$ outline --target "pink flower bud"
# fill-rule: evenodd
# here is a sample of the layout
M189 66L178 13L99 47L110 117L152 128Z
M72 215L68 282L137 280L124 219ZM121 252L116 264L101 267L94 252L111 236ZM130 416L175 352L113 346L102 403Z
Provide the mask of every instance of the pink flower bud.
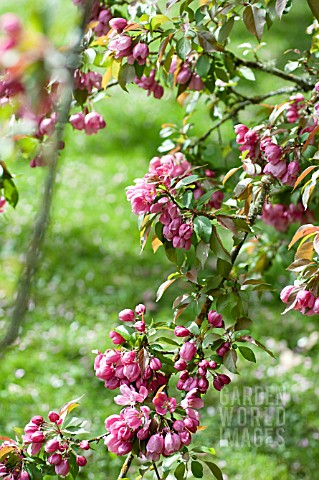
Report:
M291 293L294 289L294 286L289 285L285 287L284 288L280 294L280 299L281 299L283 303L287 304L289 300L289 297Z
M109 337L110 337L113 343L113 344L117 345L125 343L126 340L119 334L113 330L109 333Z
M223 326L223 322L222 315L218 314L216 311L212 310L210 310L208 314L208 321L213 327L218 328L222 327Z
M138 65L144 65L149 54L149 50L148 46L144 43L138 43L138 44L134 46L132 54L133 58L140 64Z
M99 130L104 128L106 127L106 123L103 118L99 113L95 112L91 112L85 116L84 122L84 126L85 132L88 135L96 134Z
M319 91L319 82L317 82L314 87L314 91L318 93Z
M181 348L180 353L180 357L186 361L190 361L195 356L197 349L194 343L192 342L185 342Z
M162 367L162 363L158 358L154 357L150 359L150 368L155 371L160 370Z
M163 450L164 446L164 440L162 435L158 434L155 434L151 436L146 446L146 451L152 453L157 453L161 454Z
M139 316L145 314L146 310L146 309L145 305L141 304L140 304L135 307L135 313Z
M217 391L221 391L224 386L224 384L220 381L218 377L215 377L213 381L213 385L214 387Z
M50 463L52 465L59 465L61 463L62 459L62 455L60 453L56 453L52 455L48 458L48 463Z
M204 377L203 377L198 380L198 388L200 392L200 393L204 393L208 390L209 386L209 384L208 380Z
M209 368L212 369L216 369L217 365L215 361L209 361Z
M82 440L79 445L80 448L84 450L89 450L90 448L90 443L86 440Z
M190 79L192 75L192 73L188 65L184 63L181 68L176 78L176 82L179 84L186 84Z
M51 453L56 451L58 450L60 446L60 442L56 439L50 439L46 444L44 448L47 453Z
M145 322L143 321L138 321L136 322L135 322L134 326L138 332L143 333L145 332L146 328Z
M37 431L33 433L32 432L31 437L30 437L33 443L42 443L45 439L45 438L44 434L40 431Z
M39 426L43 424L44 422L44 418L42 416L36 415L38 416L35 416L31 418L31 422L34 423L34 424Z
M154 98L159 99L161 99L164 93L164 90L162 86L157 83L154 88L153 90L153 94Z
M128 322L134 321L135 317L134 311L130 309L123 309L119 314L119 318L121 321Z
M230 349L230 343L228 342L224 342L216 351L217 355L221 356L223 357L227 351L228 352Z
M55 126L55 122L54 118L43 118L40 123L39 128L39 133L41 136L45 135L49 136L53 134Z
M174 330L174 334L178 337L185 337L190 335L190 331L186 328L182 326L176 326Z
M84 122L85 117L84 116L82 112L78 113L77 113L70 116L69 121L73 127L74 128L78 130L83 130L85 125Z
M30 477L28 473L29 472L23 471L22 470L19 478L21 480L30 480Z
M182 444L188 446L191 442L191 434L186 430L183 431L179 433L180 441L181 439Z
M109 22L110 27L119 32L121 32L126 28L127 24L127 20L119 17L120 18L112 18Z
M66 476L67 476L70 470L70 467L68 461L65 459L64 459L57 465L55 465L55 471L57 475Z
M22 31L22 24L19 18L15 15L11 13L5 13L7 14L3 14L0 18L0 28L6 35L12 39L16 40L20 35Z
M236 141L238 144L242 144L245 143L245 136L248 131L249 131L248 127L242 124L238 124L234 127L236 135Z
M186 369L187 367L187 362L186 364L185 360L179 359L178 361L174 363L174 368L178 371L182 371Z
M312 308L314 304L315 300L314 296L311 292L306 290L303 290L298 292L296 297L297 303L296 307L298 308L296 309L308 308Z
M85 466L87 464L87 460L84 456L80 455L77 455L76 458L76 463L81 467Z
M60 415L57 413L53 411L50 411L48 415L49 420L54 423L58 421L60 419Z
M189 89L191 90L198 91L202 91L204 88L204 84L201 78L198 74L192 74L191 80L188 86Z
M218 378L220 382L224 385L226 385L230 383L231 381L230 377L224 374L218 374Z

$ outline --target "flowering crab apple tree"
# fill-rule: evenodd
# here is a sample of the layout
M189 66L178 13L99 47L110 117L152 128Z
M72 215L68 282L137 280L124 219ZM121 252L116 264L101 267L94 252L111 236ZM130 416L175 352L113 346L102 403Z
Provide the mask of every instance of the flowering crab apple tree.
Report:
M268 349L252 337L248 306L251 292L268 289L263 276L271 264L267 253L299 243L293 264L282 266L298 276L293 285L284 286L280 296L288 311L294 309L306 315L319 314L319 227L314 224L317 204L319 109L318 61L319 51L319 8L316 0L307 1L315 21L303 27L312 38L310 49L301 53L294 44L293 57L282 70L259 59L260 42L264 31L280 20L283 30L292 2L288 0L237 1L207 1L129 2L72 0L82 14L82 28L78 44L57 50L43 34L30 34L19 18L9 13L1 16L0 66L0 105L2 142L0 184L0 212L18 204L18 194L12 171L13 158L28 159L32 168L46 165L50 170L64 146L62 139L63 126L92 136L106 127L106 121L94 108L116 84L125 91L141 88L158 100L172 92L186 109L182 126L166 123L160 133L163 141L148 168L125 192L133 212L138 215L142 249L150 242L155 253L161 247L174 266L174 272L158 288L157 301L174 282L182 287L174 302L172 318L164 323L151 318L144 305L123 306L118 324L109 334L114 347L103 352L95 351L94 371L107 389L114 391L118 412L106 419L105 428L99 437L87 439L83 421L68 415L79 403L71 401L45 418L36 414L22 430L16 429L17 439L4 438L0 450L0 477L4 479L40 479L49 476L76 476L80 467L86 466L85 451L102 440L111 452L126 457L118 478L125 478L133 461L138 466L141 478L166 478L171 471L177 479L208 477L208 472L220 480L222 475L217 465L210 460L213 449L191 447L193 435L201 430L200 411L205 406L205 395L210 388L217 393L229 385L237 370L238 357L256 363L252 345L272 355ZM211 148L222 140L210 140L225 122L233 123L233 138L226 147L236 159L231 169L227 168L221 152L215 159ZM256 70L281 81L280 88L261 94L247 95L242 87L246 80L254 81ZM200 136L192 135L192 116L201 99L205 101L212 126ZM246 43L241 57L234 54L233 28L242 23L258 47ZM240 123L238 116L249 106L258 106L258 122ZM186 312L191 312L192 320L185 321Z

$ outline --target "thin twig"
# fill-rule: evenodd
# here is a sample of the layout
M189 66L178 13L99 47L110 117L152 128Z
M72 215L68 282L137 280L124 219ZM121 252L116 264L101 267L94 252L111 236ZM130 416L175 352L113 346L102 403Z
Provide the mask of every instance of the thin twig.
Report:
M132 452L130 453L129 453L125 461L122 466L120 473L117 480L119 480L125 478L128 471L131 465L134 458L134 456Z
M249 105L254 105L258 104L268 98L275 96L294 92L298 90L296 87L285 87L268 93L263 95L260 95L252 97L245 97L245 100L235 104L234 108L204 134L198 139L196 143L201 143L205 141L210 135L213 131L219 128L222 124L236 116L239 111L245 109ZM242 94L239 95L243 98Z
M152 462L155 473L158 480L161 480L160 474L159 473L155 462Z

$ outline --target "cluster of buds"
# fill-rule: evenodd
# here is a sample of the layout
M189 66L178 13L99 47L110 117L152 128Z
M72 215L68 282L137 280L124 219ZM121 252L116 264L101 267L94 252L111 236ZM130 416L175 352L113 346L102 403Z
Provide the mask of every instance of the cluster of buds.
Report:
M289 304L290 308L298 311L305 315L310 316L319 314L319 297L316 298L314 294L310 290L303 289L299 286L288 285L281 291L280 296L282 303Z
M160 371L162 367L162 362L145 348L141 348L138 352L134 349L129 350L122 347L120 350L110 349L103 353L98 352L94 364L94 368L96 376L105 382L105 387L111 390L130 385L138 390L147 387L149 392L153 392L167 383L167 377ZM135 309L135 313L132 309L124 309L119 314L119 319L127 324L131 323L136 330L136 333L142 336L147 332L144 316L146 309L143 304L138 304ZM121 345L125 343L125 339L117 332L114 330L110 333L110 337L115 345Z
M144 75L143 74L141 78L135 77L134 82L137 85L148 92L148 95L153 94L154 98L159 99L163 97L164 91L163 87L155 80L155 76L156 72L153 68L148 76Z
M98 73L93 71L89 71L86 73L78 69L74 71L74 88L77 89L83 90L87 90L88 93L92 93L93 88L96 88L98 90L102 89L101 88L102 78L101 74Z
M96 112L92 112L84 114L83 112L79 112L71 115L69 121L75 130L84 130L87 135L92 135L98 133L98 131L106 127L106 122L100 114Z
M275 137L270 137L267 133L263 136L254 129L250 129L245 125L239 124L235 126L236 142L240 145L239 150L243 152L247 152L244 162L244 168L249 175L263 174L270 175L279 180L285 185L293 186L297 178L300 171L300 167L297 161L291 161L288 165L284 159L286 153L281 146L276 143Z
M94 25L93 30L96 36L100 37L108 34L111 29L110 23L109 23L112 18L111 11L104 6L102 1L98 0L93 0L91 4L89 18L89 22ZM82 7L85 7L86 3L86 0L72 0L74 5Z
M305 224L313 220L313 215L310 211L305 211L301 202L296 205L292 204L287 205L281 204L265 204L263 208L262 219L265 223L271 225L277 230L281 232L286 232L290 224L295 223Z
M22 445L18 445L16 441L4 441L0 447L0 453L3 463L0 463L0 477L5 479L18 480L29 480L34 477L30 477L28 466L29 454L33 457L37 455L42 451L44 452L41 457L46 464L53 466L56 474L62 476L67 476L70 471L70 456L75 454L75 462L82 467L86 465L87 461L83 455L78 455L73 452L75 447L83 450L87 450L91 447L88 441L74 442L73 439L67 437L61 429L65 415L52 411L48 415L48 421L39 415L33 416L29 422L24 428L24 435L22 435ZM5 452L1 455L1 450L5 448Z
M286 114L287 121L290 123L294 123L295 122L299 119L300 115L300 111L304 108L305 105L304 100L305 100L303 95L301 94L296 94L298 95L291 96L289 106L287 107Z
M176 83L180 85L187 85L188 89L196 91L202 91L204 88L204 84L200 76L192 71L192 66L190 62L186 62L182 63L182 65L178 67L177 57L175 56L172 61L170 67L169 73L174 75L176 78Z

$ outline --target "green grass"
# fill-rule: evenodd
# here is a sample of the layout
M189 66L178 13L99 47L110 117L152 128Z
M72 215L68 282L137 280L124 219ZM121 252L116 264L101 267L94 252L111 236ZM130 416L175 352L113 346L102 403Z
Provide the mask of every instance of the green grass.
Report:
M29 313L18 340L1 361L0 390L0 435L12 435L14 426L23 426L33 414L43 414L84 393L78 414L90 420L92 436L104 433L103 421L108 415L119 410L113 402L113 393L106 390L93 374L93 349L103 350L111 345L107 334L117 320L118 311L144 301L155 319L166 319L171 317L171 301L180 291L174 286L157 305L154 300L156 289L173 269L160 249L155 257L149 248L139 256L137 223L126 200L124 190L135 178L143 175L159 143L158 131L163 122L181 122L184 110L174 103L172 96L160 102L146 97L144 92L135 89L133 95L116 92L99 107L109 126L98 135L90 138L67 129L66 148L62 155L50 226L45 242L36 283L33 290ZM276 360L256 351L258 366L240 362L241 374L228 389L241 391L245 387L285 387L285 445L279 448L245 445L236 447L219 445L220 431L219 394L211 392L207 400L208 409L203 414L203 424L209 428L196 436L196 443L216 447L217 461L230 480L254 479L259 480L313 479L317 475L319 423L317 413L319 401L315 380L318 375L319 351L317 344L310 341L317 319L304 317L295 313L284 316L276 295L269 294L261 300L255 297L251 315L255 319L254 334L276 353ZM17 182L22 197L16 211L10 211L0 218L2 274L0 278L0 328L3 333L7 324L17 277L34 222L34 216L41 201L41 187L45 169L32 170L20 160L12 167L19 175ZM102 444L81 474L82 479L113 479L122 461L109 453ZM289 47L283 20L268 37L285 49ZM66 35L68 25L63 12L72 12L66 0L55 16L56 25L62 20L62 31ZM278 288L287 280L280 265L274 264L271 276L277 279ZM199 132L207 130L207 118L201 111L194 116ZM269 89L269 77L261 76L260 89ZM0 11L7 11L12 2L3 1ZM18 12L26 3L22 0L13 6ZM224 136L230 137L231 127L226 127ZM298 8L290 22L296 22Z

